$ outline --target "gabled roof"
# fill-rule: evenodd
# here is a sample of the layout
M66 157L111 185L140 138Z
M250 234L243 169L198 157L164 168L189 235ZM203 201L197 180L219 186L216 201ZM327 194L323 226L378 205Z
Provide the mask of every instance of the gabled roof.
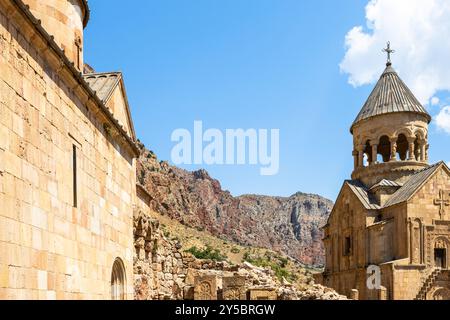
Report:
M376 210L381 208L376 202L376 201L371 195L368 191L367 187L361 182L358 180L346 180L345 183L352 191L357 197L366 209L371 210Z
M402 187L402 184L397 183L397 182L385 179L382 180L376 184L372 186L369 190L373 190L379 187Z
M83 77L90 87L96 94L101 101L106 104L113 94L118 85L122 85L121 86L122 93L125 104L125 110L128 123L131 132L130 133L133 139L135 139L135 133L129 105L122 74L121 72L105 72L103 73L92 73L84 74Z
M367 187L363 183L358 180L345 180L338 195L337 199L324 227L328 226L332 217L335 213L336 205L340 200L346 187L348 187L352 193L356 196L365 209L370 210L375 210L380 209L380 207L373 198L368 192Z
M376 116L384 114L400 112L412 112L422 114L427 118L430 123L431 117L425 109L398 75L390 64L388 64L375 87L353 123L351 130L352 132L354 125L363 120Z
M360 180L347 180L345 181L337 198L335 205L339 202L342 196L344 188L348 186L349 188L359 200L366 210L378 210L398 204L409 200L428 180L438 169L444 167L450 174L450 170L445 163L441 161L422 170L411 176L409 180L398 190L394 193L384 206L381 207L365 185ZM379 182L384 185L387 184L390 186L399 186L400 184L389 180L383 181L383 180ZM331 218L335 211L335 206L327 220L325 227L329 225Z
M438 163L430 166L418 172L411 176L401 188L394 193L384 206L385 207L389 207L409 200L441 166L447 166L442 161Z
M108 100L116 86L117 86L121 78L121 72L110 72L108 73L96 73L84 74L83 76L85 80L91 88L104 103Z

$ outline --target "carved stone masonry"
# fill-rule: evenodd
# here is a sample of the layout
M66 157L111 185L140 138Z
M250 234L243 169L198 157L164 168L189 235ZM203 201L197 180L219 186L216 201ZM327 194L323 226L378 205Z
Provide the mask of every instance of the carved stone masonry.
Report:
M277 300L277 294L275 290L276 289L268 288L262 288L260 289L250 289L249 292L249 300Z
M135 210L134 215L133 227L134 239L134 244L136 251L137 258L140 260L150 259L151 253L155 245L155 240L156 230L159 226L159 221L152 219L146 215L140 210Z
M222 280L222 285L223 289L222 292L222 296L223 300L246 300L246 296L245 277L239 276L235 276L231 277L224 277Z
M216 276L199 276L195 278L194 293L194 300L217 300L217 280Z
M450 206L450 200L446 199L445 196L445 192L444 190L440 190L439 193L439 198L434 200L434 204L437 206L439 206L439 212L441 221L442 220L444 219L445 212L445 208L446 206Z

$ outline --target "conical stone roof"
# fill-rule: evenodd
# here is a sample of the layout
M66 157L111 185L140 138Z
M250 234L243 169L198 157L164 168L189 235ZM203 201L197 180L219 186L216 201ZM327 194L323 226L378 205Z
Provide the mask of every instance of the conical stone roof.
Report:
M388 63L386 68L380 78L372 92L356 118L352 125L351 131L353 131L353 127L359 122L369 118L384 114L403 112L410 112L422 114L427 118L429 123L431 121L431 117L426 110L417 99L406 85L400 78L392 66Z

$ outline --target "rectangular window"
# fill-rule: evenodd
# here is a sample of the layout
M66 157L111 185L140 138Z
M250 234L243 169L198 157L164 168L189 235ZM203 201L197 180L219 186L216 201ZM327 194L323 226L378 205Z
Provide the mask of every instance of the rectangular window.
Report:
M77 148L74 144L73 146L72 155L72 170L73 170L72 174L73 180L73 207L77 208Z
M351 237L346 237L344 243L344 255L347 256L351 255L351 249L352 251L351 244Z

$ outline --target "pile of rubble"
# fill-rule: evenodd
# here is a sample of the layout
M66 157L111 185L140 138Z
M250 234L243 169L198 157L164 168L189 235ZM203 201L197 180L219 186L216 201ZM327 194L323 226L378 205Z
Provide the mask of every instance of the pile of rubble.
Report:
M332 289L321 286L313 283L307 284L302 288L298 288L285 279L279 280L272 269L266 268L258 267L246 262L240 265L230 265L225 262L220 262L200 260L191 257L193 262L187 272L184 291L184 299L192 300L203 299L238 299L238 297L243 297L250 300L256 299L281 300L348 300L345 296L340 295ZM196 296L196 288L209 288L210 292L207 294L203 291Z
M134 262L134 283L136 299L145 300L151 299L194 300L287 300L342 300L346 298L338 294L333 290L316 284L311 280L305 281L304 287L299 288L289 282L284 278L280 280L272 269L268 267L258 267L246 262L239 265L232 265L225 261L203 260L195 258L192 254L185 252L179 242L167 239L161 229L157 220L146 216L142 211L136 210L134 218L135 251Z

